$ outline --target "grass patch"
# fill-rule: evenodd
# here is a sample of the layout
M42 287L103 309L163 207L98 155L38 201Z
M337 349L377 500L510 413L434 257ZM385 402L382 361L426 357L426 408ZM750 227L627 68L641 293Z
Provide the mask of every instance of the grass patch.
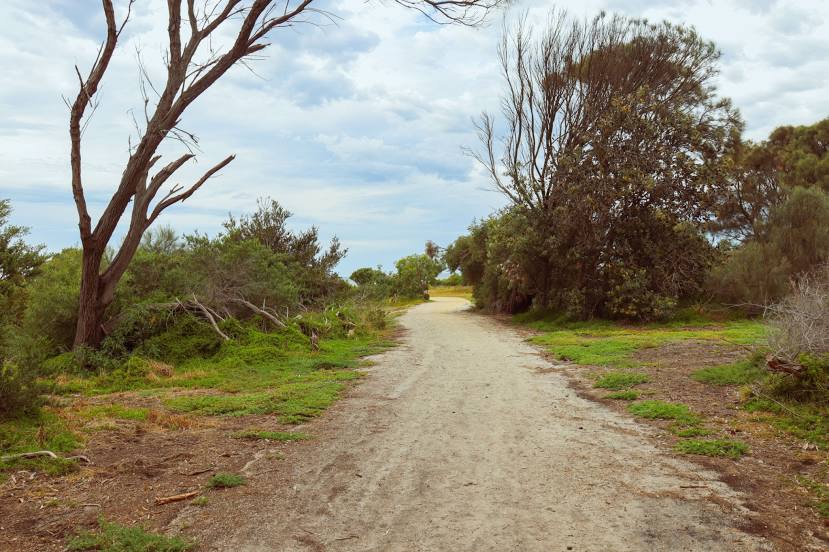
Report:
M47 449L57 453L68 452L79 448L82 444L78 436L71 431L65 420L50 409L44 408L37 416L8 420L0 422L0 455L28 452ZM32 470L39 471L52 475L61 475L78 469L75 462L59 458L40 457L30 459L18 458L0 462L0 483L8 478L8 473L18 470Z
M532 341L546 348L561 360L571 361L583 365L606 366L622 368L635 366L636 362L631 358L634 353L642 349L658 347L668 343L686 340L725 341L749 345L760 341L766 336L766 326L760 321L742 320L716 322L699 318L659 324L629 325L608 321L571 321L561 316L554 316L530 312L515 316L512 320L544 333L533 338Z
M211 488L231 488L247 484L245 479L242 475L227 473L218 473L213 475L208 482L208 486Z
M829 518L829 486L823 483L802 475L798 475L797 480L799 484L807 489L813 498L810 505L823 517Z
M294 432L264 431L265 430L244 430L232 434L232 437L240 439L281 441L283 442L305 440L310 439L310 436L304 433Z
M700 382L715 385L742 385L752 383L764 377L768 373L761 368L756 358L751 358L732 363L701 369L696 371L692 374L692 378Z
M203 507L208 505L209 501L208 497L204 496L198 496L189 503L194 506Z
M678 436L684 438L707 436L712 434L712 431L702 427L692 426L690 427L684 426L680 424L675 427L670 428L671 431Z
M68 540L67 549L71 551L83 551L94 550L104 552L183 552L192 549L194 544L177 537L169 537L148 532L140 526L127 526L99 519L99 529L95 531L83 531Z
M628 410L633 414L640 417L651 419L655 419L674 420L683 424L692 425L700 422L699 418L691 412L688 406L680 403L670 403L658 400L646 400L629 405Z
M689 439L678 442L675 448L677 451L684 454L709 456L716 457L726 457L736 459L747 453L750 449L745 443L737 441L723 440L706 440Z
M829 448L829 409L816 405L810 404L776 401L763 398L753 398L746 402L742 407L746 412L762 414L759 420L768 423L774 427L797 438L816 445L822 449Z
M594 388L601 388L613 390L620 390L629 388L639 384L648 382L649 378L646 374L631 372L611 372L601 376L594 384Z
M621 391L618 391L608 394L605 398L617 400L623 400L630 401L635 400L639 398L639 394L637 391L629 390L625 390Z

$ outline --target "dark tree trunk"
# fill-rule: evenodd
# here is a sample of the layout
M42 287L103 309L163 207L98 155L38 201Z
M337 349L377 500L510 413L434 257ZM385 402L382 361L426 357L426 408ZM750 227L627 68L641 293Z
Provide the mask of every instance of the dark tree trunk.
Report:
M103 318L108 304L104 304L102 290L102 280L100 272L102 253L96 246L89 247L85 246L83 254L81 282L78 317L74 342L74 347L83 346L95 347L99 346L104 337L103 326Z

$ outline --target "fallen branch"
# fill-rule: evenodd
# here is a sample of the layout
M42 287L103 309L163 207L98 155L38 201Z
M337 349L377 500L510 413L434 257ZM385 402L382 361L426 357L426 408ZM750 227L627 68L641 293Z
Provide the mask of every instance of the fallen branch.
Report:
M51 458L57 459L59 457L54 453L47 450L43 450L41 451L27 452L15 454L7 455L0 457L0 461L5 461L20 458L28 459L43 456L47 456Z
M202 304L197 299L195 294L192 294L193 300L196 307L200 309L212 326L216 333L226 341L229 341L230 339L226 334L222 332L210 311Z
M241 304L247 307L254 312L266 318L278 326L279 327L284 328L287 326L275 316L263 308L261 308L254 304L242 298L233 298L232 300L237 303Z
M199 493L199 491L193 491L191 492L175 495L164 497L159 497L155 499L155 504L160 505L185 500L196 497Z
M773 372L784 373L796 376L800 376L805 369L801 364L795 363L769 354L766 359L767 369Z

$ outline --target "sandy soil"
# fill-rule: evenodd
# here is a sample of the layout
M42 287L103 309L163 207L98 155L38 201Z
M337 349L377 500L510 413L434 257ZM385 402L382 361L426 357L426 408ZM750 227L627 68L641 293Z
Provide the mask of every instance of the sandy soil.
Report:
M192 509L185 509L171 525L197 533L203 549L229 551L536 551L643 551L705 551L774 550L772 545L751 532L751 512L741 505L744 497L720 481L716 473L661 451L652 440L654 429L636 423L599 404L579 397L564 377L517 334L492 319L470 313L463 299L440 298L409 310L400 320L407 333L401 346L378 357L368 377L326 415L318 441L304 445L308 452L257 487L256 509L243 497L223 504L224 515L211 514L211 523L203 523ZM256 458L247 464L246 471L260 471Z

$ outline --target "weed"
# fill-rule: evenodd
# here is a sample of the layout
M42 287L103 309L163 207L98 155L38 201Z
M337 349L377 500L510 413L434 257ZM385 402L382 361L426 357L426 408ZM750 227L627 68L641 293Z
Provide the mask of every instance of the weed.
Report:
M644 418L674 420L681 423L692 425L699 422L699 418L691 412L687 405L679 403L672 403L656 400L646 400L629 405L628 410L633 414Z
M616 391L605 396L609 399L633 401L639 398L639 393L635 391L629 390L622 391Z
M703 440L689 439L678 442L674 449L683 454L688 454L731 458L736 459L749 452L748 446L744 442L725 440Z
M191 501L190 504L194 506L203 507L208 505L209 501L208 497L204 496L199 496Z
M690 427L679 424L669 429L678 436L683 438L707 436L712 434L712 431L701 427Z
M307 434L295 432L285 432L256 430L244 430L232 434L232 437L241 439L258 440L287 441L292 441L305 440L311 438Z
M630 372L610 372L600 377L595 383L593 387L614 390L620 390L632 387L639 384L648 382L649 378L646 374Z
M759 362L757 358L750 358L733 363L697 370L692 374L692 378L701 382L716 385L739 385L752 383L762 378L766 375L766 371L759 366Z
M70 539L66 548L71 551L80 551L95 550L103 552L183 552L192 548L194 544L177 537L169 537L148 532L140 526L134 526L130 527L100 519L98 531L82 531Z
M227 473L218 473L213 475L208 482L208 486L211 488L231 488L246 484L246 481L244 477L240 475Z

